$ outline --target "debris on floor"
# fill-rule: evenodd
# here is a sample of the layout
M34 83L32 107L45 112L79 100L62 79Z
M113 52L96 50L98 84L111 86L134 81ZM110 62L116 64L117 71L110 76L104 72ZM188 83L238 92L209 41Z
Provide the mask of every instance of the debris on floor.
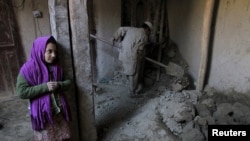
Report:
M181 81L167 79L165 78L171 78L167 76L162 76L165 80L158 82L152 83L152 85L146 87L144 90L143 98L135 99L129 97L126 85L109 85L113 83L99 84L100 89L99 93L95 95L95 107L97 128L98 128L99 141L123 141L127 140L144 141L167 141L207 141L208 137L208 125L217 124L228 124L232 125L243 124L250 124L250 108L245 97L237 96L237 98L232 95L229 96L215 92L208 88L205 92L198 92L194 90L190 90L186 89L188 83L185 78ZM175 88L171 87L176 83L179 83L186 87ZM164 83L164 81L172 82L174 83Z
M219 93L208 87L202 92L198 92L189 88L192 82L185 78L181 79L176 79L173 77L162 74L158 83L154 79L155 73L149 71L145 76L145 85L142 98L130 98L128 92L126 79L121 73L115 72L116 78L106 79L102 83L95 85L94 103L95 109L95 117L98 134L98 141L125 141L129 140L138 141L194 141L207 141L208 135L208 125L216 124L217 125L250 125L250 106L249 102L250 98L245 95L233 92L230 94ZM8 141L32 141L33 137L27 105L27 101L14 97L9 99L0 99L0 123L4 126L0 131L1 140ZM184 86L177 89L172 87L176 82Z
M0 122L3 126L3 127L0 131L0 140L3 141L14 141L12 140L19 141L32 141L33 139L33 133L31 125L30 118L27 105L28 105L27 100L23 100L17 97L14 96L9 98L5 99L4 98L0 99Z

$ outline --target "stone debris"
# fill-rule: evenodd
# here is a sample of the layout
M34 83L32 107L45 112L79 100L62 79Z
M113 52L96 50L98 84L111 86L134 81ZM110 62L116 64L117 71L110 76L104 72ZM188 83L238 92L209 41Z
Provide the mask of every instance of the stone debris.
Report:
M208 125L213 124L250 124L250 110L248 105L243 104L239 101L224 103L221 102L216 95L223 95L216 92L212 95L207 92L199 92L192 90L184 90L180 92L176 92L161 84L156 88L145 91L143 99L130 99L125 91L119 93L120 97L120 101L115 103L116 110L115 112L111 106L109 110L115 115L105 115L109 118L118 115L118 120L114 118L105 124L100 118L100 121L105 128L105 132L102 132L103 135L100 140L103 141L114 141L135 140L142 141L146 140L149 141L153 140L162 141L168 140L169 141L207 141ZM124 101L128 102L124 108L119 110L117 107L121 106ZM120 91L124 87L119 87ZM112 101L116 101L115 97ZM105 94L109 93L107 90Z

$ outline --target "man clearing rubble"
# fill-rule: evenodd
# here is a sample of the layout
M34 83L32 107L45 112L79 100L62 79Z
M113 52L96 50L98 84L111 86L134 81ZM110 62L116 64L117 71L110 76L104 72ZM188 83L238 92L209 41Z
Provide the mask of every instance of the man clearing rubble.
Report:
M121 27L114 33L113 38L113 45L115 41L120 41L121 43L121 49L119 55L119 60L121 61L123 69L123 72L126 76L128 80L129 84L129 89L130 97L133 98L141 97L140 92L142 88L143 73L145 56L145 46L148 42L149 36L152 29L152 24L146 20L140 28L132 27Z

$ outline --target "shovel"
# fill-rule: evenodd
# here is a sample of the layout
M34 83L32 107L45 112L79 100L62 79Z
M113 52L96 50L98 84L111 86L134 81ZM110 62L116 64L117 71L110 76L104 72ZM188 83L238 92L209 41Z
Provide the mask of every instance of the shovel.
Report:
M168 75L175 76L179 78L181 78L184 74L184 70L181 66L176 64L172 62L169 62L168 65L166 65L160 62L158 62L154 60L147 57L145 59L148 61L158 65L164 68L165 68L166 74Z
M175 76L179 78L181 78L184 74L184 70L181 66L176 64L172 62L169 62L168 65L166 65L160 62L154 60L147 57L145 58L148 62L149 61L162 67L165 68L166 74L168 75ZM103 39L99 38L94 35L90 34L90 38L91 37L106 43L112 46L114 45L109 42ZM114 46L115 47L119 48L120 47Z

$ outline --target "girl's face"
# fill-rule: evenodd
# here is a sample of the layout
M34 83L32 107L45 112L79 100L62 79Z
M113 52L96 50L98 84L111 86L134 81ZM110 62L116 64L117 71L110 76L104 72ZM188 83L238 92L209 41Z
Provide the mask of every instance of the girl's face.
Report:
M51 43L48 43L46 47L45 56L45 62L49 64L55 63L54 62L56 59L57 52L57 48L55 44Z

